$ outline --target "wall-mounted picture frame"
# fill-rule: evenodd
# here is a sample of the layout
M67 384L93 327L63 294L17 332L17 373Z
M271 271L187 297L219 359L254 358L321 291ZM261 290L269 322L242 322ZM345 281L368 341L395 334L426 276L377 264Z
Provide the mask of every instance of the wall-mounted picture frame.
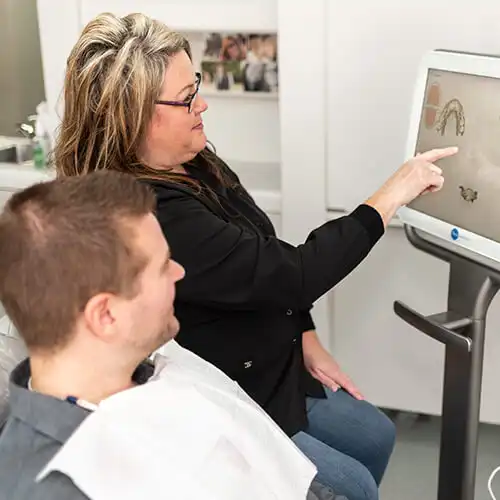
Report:
M200 69L202 76L202 86L204 90L213 93L233 93L237 94L258 93L276 94L279 88L277 46L277 35L273 33L230 33L212 32L204 35L203 47L200 59Z

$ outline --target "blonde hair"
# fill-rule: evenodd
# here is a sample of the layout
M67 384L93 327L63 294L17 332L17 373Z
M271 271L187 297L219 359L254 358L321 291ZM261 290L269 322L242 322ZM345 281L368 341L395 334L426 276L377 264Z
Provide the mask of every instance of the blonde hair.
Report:
M163 170L157 170L142 163L138 157L138 152L154 113L155 100L159 98L166 68L171 57L182 51L192 58L189 41L180 34L171 30L163 23L142 14L136 13L121 17L108 13L103 13L88 23L68 57L64 88L64 113L52 157L58 176L72 176L86 174L95 170L108 169L130 173L140 178L146 178L186 184L200 194L204 189L195 180ZM225 164L213 151L205 148L188 164L203 168L213 173L222 184L230 186L235 183Z

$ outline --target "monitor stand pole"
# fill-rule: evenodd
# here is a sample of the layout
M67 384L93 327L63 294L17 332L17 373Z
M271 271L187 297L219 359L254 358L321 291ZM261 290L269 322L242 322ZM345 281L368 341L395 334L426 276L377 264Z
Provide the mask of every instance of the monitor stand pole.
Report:
M413 246L450 264L447 311L429 316L420 314L399 301L394 302L394 312L405 321L422 332L445 345L445 356L442 413L438 492L438 500L474 500L478 438L485 330L485 321L488 308L500 285L500 272L486 264L479 263L434 244L418 234L414 228L405 225L406 236Z

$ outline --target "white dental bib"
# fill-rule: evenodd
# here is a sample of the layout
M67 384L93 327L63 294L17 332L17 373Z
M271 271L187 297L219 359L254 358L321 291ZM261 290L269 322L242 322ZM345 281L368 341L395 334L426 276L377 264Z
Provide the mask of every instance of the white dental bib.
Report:
M238 385L215 367L171 340L155 359L155 374L146 384L119 393L103 401L95 412L89 415L37 477L40 481L52 471L59 471L69 476L80 490L93 500L153 498L157 499L202 500L304 500L316 471L315 467L273 421Z

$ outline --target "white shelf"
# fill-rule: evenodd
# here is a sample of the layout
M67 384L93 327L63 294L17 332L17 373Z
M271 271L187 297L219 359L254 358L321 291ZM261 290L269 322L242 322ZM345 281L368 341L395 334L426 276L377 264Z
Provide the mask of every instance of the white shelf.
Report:
M281 191L281 169L279 163L271 162L257 162L227 159L222 154L221 156L224 160L239 177L241 182L247 190Z
M242 91L220 91L213 89L203 87L199 90L202 97L210 98L214 97L223 99L262 100L266 100L275 101L279 99L279 93L275 92L264 92Z
M139 6L138 0L85 0L80 3L80 18L82 26L95 16L104 11L109 11L121 16L134 12L140 11L166 23L170 28L181 31L221 31L244 32L275 32L277 28L277 13L276 2L267 0L219 0L215 1L205 0L174 0L166 1L150 0Z
M281 193L275 191L253 190L248 191L254 199L259 208L268 214L281 214Z
M256 203L263 211L269 214L281 214L281 205L282 201L281 188L281 168L279 163L271 162L256 162L226 159L221 155L230 168L237 174L246 190L250 192Z

